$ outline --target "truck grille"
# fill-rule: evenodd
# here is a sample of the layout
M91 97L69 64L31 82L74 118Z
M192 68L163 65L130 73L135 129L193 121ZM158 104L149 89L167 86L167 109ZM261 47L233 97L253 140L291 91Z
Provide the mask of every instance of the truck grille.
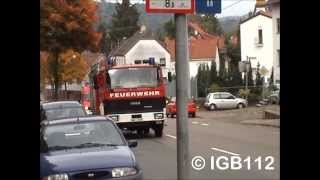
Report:
M104 110L105 114L121 114L131 112L129 113L149 112L153 112L162 111L165 106L165 98L153 98L151 99L137 99L119 100L105 101L104 104Z

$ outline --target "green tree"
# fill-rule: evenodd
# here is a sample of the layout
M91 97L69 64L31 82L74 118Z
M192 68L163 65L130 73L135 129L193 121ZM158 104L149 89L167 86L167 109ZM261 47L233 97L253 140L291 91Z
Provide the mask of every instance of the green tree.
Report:
M198 96L201 97L205 97L208 92L207 91L209 87L210 83L210 73L209 66L206 64L200 64L198 68L197 79Z
M248 86L254 86L253 73L251 63L251 61L249 61L249 65L248 78Z
M230 64L229 69L230 74L229 77L230 75L229 82L229 86L234 87L236 87L231 89L230 88L231 93L237 93L239 90L240 88L238 87L243 85L243 83L241 73L239 71L238 66L233 65L235 64Z
M216 63L215 61L211 61L210 74L210 82L209 80L210 84L217 83L218 83L218 75L216 69Z
M171 18L169 21L164 24L165 37L166 36L170 38L170 39L174 39L175 37L176 30L175 29L175 23Z
M48 62L50 76L51 76L54 83L54 97L57 98L59 86L61 85L61 73L59 61L59 56L65 49L72 49L77 52L81 52L84 50L88 49L92 51L98 51L100 44L101 34L94 30L94 25L97 21L96 10L97 9L96 2L91 0L71 1L63 1L41 0L40 3L40 50L45 51L49 53Z
M274 79L274 70L272 66L272 69L269 81L269 87L270 89L274 89L274 81L273 83Z
M131 5L129 0L123 0L121 4L117 2L116 8L115 6L116 11L113 15L109 34L110 38L112 44L116 44L120 42L123 38L128 38L132 36L133 34L139 30L138 22L139 18L139 14L135 5Z
M225 87L227 84L228 74L226 70L225 63L225 59L224 55L221 55L220 53L220 63L218 80L219 80L219 84L221 87Z
M256 76L255 83L256 87L253 89L255 89L254 92L255 94L260 95L262 92L263 81L264 81L263 77L261 77L260 70L260 64L259 61L257 65Z
M203 16L199 16L201 17L200 20L201 25L204 29L207 32L211 34L213 34L222 35L223 31L220 24L218 19L214 16L216 15L205 15Z
M256 82L256 86L262 86L263 84L263 77L261 77L260 70L260 63L258 61L257 67L256 76L256 80L255 80Z
M232 64L236 66L238 66L239 61L241 61L241 51L240 34L240 27L238 24L237 30L229 35L225 38L225 44L227 51L227 56L231 59L230 62ZM238 40L238 41L235 45L230 42L230 39L232 35L233 35L237 36Z
M100 31L102 38L101 36L101 41L100 52L105 53L103 54L107 54L109 53L111 48L110 45L108 37L107 26L105 23L100 23L102 24L99 24L97 29L98 31L99 33Z

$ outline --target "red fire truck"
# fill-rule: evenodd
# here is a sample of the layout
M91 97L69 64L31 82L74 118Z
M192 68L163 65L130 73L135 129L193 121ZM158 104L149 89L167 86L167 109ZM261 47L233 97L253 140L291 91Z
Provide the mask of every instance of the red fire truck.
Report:
M95 65L91 69L90 76L94 91L93 95L94 99L95 112L99 113L101 115L107 115L115 121L120 128L132 131L136 131L140 135L149 133L150 128L154 130L156 136L161 137L162 135L165 117L165 89L163 76L160 66L156 65L152 59L151 59L149 64L118 65L113 61L108 61L104 60Z

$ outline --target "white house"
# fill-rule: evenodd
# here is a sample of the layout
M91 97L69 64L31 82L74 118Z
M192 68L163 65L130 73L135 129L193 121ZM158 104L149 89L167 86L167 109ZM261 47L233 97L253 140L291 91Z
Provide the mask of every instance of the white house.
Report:
M273 28L273 47L274 65L274 83L276 84L280 84L280 0L270 0L268 1L269 9L270 9L272 14Z
M156 64L161 64L164 77L167 77L167 75L170 70L170 54L162 43L154 38L151 32L146 30L143 26L140 31L136 33L131 37L123 41L118 48L114 49L109 55L109 58L113 59L122 64L149 64L149 58L154 58Z
M265 76L266 82L270 77L272 69L274 63L273 48L274 45L273 40L272 17L270 13L261 10L253 14L246 19L241 22L240 25L241 49L241 60L246 61L251 61L253 72L253 78L255 78L256 70L258 63L260 64L260 70L263 69L267 70Z

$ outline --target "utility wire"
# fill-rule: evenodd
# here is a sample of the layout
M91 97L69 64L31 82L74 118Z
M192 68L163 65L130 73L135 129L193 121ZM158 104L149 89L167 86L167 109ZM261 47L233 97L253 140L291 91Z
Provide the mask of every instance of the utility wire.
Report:
M229 8L241 2L242 1L244 0L238 0L238 1L230 5L228 5L228 6L223 8L222 10L228 9Z

